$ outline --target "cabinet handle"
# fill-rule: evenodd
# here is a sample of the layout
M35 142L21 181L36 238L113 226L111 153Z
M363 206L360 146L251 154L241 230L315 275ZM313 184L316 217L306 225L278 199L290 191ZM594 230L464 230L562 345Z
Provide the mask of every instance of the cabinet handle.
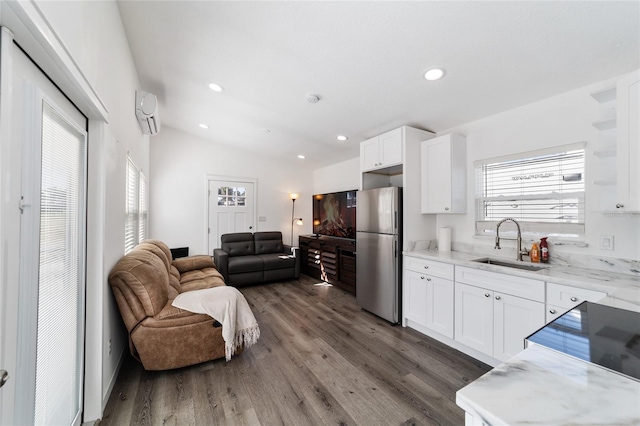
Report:
M620 203L617 203L616 206L616 208L624 208L624 205Z
M551 314L556 314L556 310L554 309L550 309L549 312Z
M495 296L496 301L497 300L500 300L502 298L499 296Z
M425 264L424 269L429 269L429 266L426 266Z
M569 299L573 302L576 302L578 300L577 297L572 297Z
M445 207L445 209L443 210L448 211L449 209L449 207Z
M427 278L427 281L431 281L431 278Z
M489 293L485 293L485 297L488 297L486 298L490 297L490 294Z
M423 280L426 278L423 276L419 277Z

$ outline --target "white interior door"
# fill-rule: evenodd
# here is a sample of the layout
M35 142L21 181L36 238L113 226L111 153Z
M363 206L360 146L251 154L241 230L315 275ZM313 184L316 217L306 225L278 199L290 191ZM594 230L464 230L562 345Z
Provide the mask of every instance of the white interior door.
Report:
M220 236L227 233L240 232L255 232L255 180L228 180L221 178L215 179L208 179L208 253L212 255L213 249L221 247Z
M13 377L0 391L0 424L45 424L80 425L82 414L83 358L84 350L85 228L86 206L86 119L29 59L18 47L2 42L2 60L11 62L10 75L3 62L2 86L4 90L6 77L11 80L10 104L11 108L10 142L3 141L2 154L11 154L11 176L2 175L2 196L10 198L2 222L2 244L10 243L12 261L2 258L3 274L13 278L1 282L4 306L11 306L4 313L0 343L2 362ZM2 125L6 126L4 111Z

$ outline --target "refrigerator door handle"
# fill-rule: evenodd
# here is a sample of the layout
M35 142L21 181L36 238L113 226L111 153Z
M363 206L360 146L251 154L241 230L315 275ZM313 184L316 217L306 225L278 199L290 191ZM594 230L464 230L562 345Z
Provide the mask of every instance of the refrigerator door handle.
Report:
M396 231L397 233L398 227L398 213L396 210L394 213L394 228Z

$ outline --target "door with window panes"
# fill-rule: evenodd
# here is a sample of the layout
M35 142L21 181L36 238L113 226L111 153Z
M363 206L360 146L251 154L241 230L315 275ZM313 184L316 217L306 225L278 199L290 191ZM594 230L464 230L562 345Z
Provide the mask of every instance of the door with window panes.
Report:
M208 252L212 253L214 248L220 248L220 236L227 233L240 232L254 232L255 225L254 221L255 195L255 181L225 180L208 180Z

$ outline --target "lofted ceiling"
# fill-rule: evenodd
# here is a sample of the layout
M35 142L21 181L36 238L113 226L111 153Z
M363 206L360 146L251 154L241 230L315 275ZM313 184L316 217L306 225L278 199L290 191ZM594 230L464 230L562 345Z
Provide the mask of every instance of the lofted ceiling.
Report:
M640 67L640 1L532 1L465 2L461 1L353 2L293 2L141 1L119 0L119 8L140 79L141 88L159 96L161 123L199 137L271 157L308 162L310 169L357 157L361 141L405 124L436 132L625 73ZM426 81L422 73L431 67L443 67L446 76L438 81ZM214 82L225 88L220 94L209 89L208 84ZM316 104L306 101L312 93L321 99ZM349 136L346 142L335 140L338 135Z

